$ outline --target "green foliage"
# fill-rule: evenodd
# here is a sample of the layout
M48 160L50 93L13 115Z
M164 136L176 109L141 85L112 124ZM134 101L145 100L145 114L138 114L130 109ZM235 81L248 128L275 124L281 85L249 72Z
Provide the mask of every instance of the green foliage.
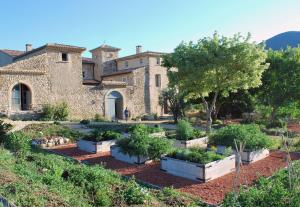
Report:
M235 148L234 140L236 140L237 144L242 142L245 143L245 148L250 150L254 150L271 147L270 146L272 145L272 140L265 135L260 129L258 125L250 124L244 125L240 125L234 124L236 125L230 125L218 130L215 134L212 134L209 138L209 144L214 145L221 145L230 146L234 148Z
M90 124L90 120L86 119L84 119L80 121L80 124L85 125L86 125Z
M102 116L101 115L97 113L96 115L95 113L94 121L97 122L105 122L108 120Z
M170 87L162 91L159 97L159 104L163 107L167 107L172 113L174 118L174 122L177 123L178 119L184 117L184 108L186 107L186 103L184 101L184 94L180 92L179 91L176 87Z
M266 126L266 128L270 129L268 128L278 128L287 129L287 123L284 121L279 119L275 119L277 120L273 120L270 124L269 122Z
M25 133L21 132L13 132L4 137L4 143L5 147L9 149L16 154L16 155L21 156L25 155L30 149L30 137L28 137Z
M144 125L137 125L133 130L129 138L125 138L117 140L117 144L120 148L122 152L131 156L138 156L148 157L152 159L156 159L160 158L161 154L166 153L171 149L171 145L170 141L164 138L151 138L149 137L149 133L147 127Z
M190 140L196 138L204 137L206 134L205 132L200 130L194 129L188 121L184 120L179 120L176 129L176 139L181 140Z
M10 124L6 123L5 124L3 120L0 120L0 144L2 143L4 138L8 131L12 129L13 126Z
M63 121L67 120L67 118L69 114L69 109L67 103L63 102L61 103L57 103L59 104L53 105L47 104L43 106L41 118L43 120L48 120Z
M169 77L171 86L177 86L180 91L187 91L186 99L199 99L205 105L205 109L207 113L207 131L210 131L211 117L211 113L215 106L216 100L219 95L227 97L230 92L236 92L240 89L246 89L258 87L261 83L261 77L263 72L267 69L268 65L265 61L266 55L262 46L250 41L250 34L244 39L239 33L230 38L222 36L221 38L216 32L211 38L209 37L201 39L197 42L182 43L176 47L174 52L164 57L164 66L169 67ZM210 102L208 98L211 93L214 95ZM171 69L175 67L177 71Z
M224 154L223 155L219 154L218 154L214 151L210 150L206 150L201 148L194 147L194 148L181 149L177 149L175 150L171 153L166 156L168 156L173 158L187 161L197 163L206 164L215 161L220 160L226 157L232 153L231 148L228 148Z
M73 129L71 129L68 127L62 125L50 124L30 124L23 129L21 130L29 136L33 138L37 138L50 137L59 136L63 137L68 138L74 141L82 137L84 135L83 134Z
M154 127L142 124L138 124L136 125L132 125L134 126L130 127L129 132L138 131L142 133L150 134L152 133L163 132L164 130L159 125L155 125Z
M263 84L260 88L258 94L259 99L261 103L272 108L272 113L270 116L270 120L274 119L277 112L280 107L286 107L292 103L297 103L300 99L300 47L295 48L287 48L286 50L276 51L269 50L268 55L267 62L270 63L270 68L264 72L262 80Z
M226 196L222 206L227 207L249 206L266 207L272 206L281 207L298 207L300 203L300 190L299 188L300 184L300 180L298 175L300 174L300 168L299 163L294 163L292 170L295 176L291 176L291 180L292 186L289 186L289 178L287 170L282 170L278 173L276 173L273 177L269 179L261 177L255 186L251 187L248 189L242 188L239 193L236 201L234 198L233 192Z
M185 140L189 140L192 136L193 138L193 133L194 129L193 128L189 122L185 120L179 120L177 126L176 131L178 138L178 139Z
M92 131L91 134L84 136L83 139L89 141L97 142L111 140L115 140L120 139L122 135L120 133L112 131L104 131L104 132L100 130L96 129Z
M149 193L145 188L141 188L135 181L134 179L130 179L126 188L123 192L124 198L127 204L130 205L139 205L143 204L148 200L150 199Z

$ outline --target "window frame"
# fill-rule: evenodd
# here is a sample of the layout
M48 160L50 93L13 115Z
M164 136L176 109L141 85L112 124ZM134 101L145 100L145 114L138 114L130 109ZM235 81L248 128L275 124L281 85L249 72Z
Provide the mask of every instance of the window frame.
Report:
M69 61L69 57L68 53L62 52L61 53L61 61L64 62L68 62ZM64 57L65 54L65 59Z
M161 88L161 74L155 74L155 85L157 88Z

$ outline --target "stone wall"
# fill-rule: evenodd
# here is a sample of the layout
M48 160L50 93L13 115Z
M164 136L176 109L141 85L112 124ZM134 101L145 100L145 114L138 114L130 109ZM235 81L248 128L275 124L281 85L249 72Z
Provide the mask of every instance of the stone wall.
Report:
M94 79L94 64L90 64L84 63L82 65L82 76L84 76L83 79L85 80L89 80Z

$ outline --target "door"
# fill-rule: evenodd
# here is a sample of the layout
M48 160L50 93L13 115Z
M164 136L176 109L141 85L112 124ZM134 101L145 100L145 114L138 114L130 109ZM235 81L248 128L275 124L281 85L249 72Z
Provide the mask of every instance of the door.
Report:
M116 116L116 99L112 98L109 98L108 101L108 114L109 118L112 118L110 119L115 120Z

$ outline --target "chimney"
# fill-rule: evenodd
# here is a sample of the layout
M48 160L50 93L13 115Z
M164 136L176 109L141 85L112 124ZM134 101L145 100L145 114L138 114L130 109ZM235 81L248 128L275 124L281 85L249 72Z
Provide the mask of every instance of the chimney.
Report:
M28 52L32 50L32 44L26 44L26 52Z
M141 45L137 45L136 48L136 54L138 54L142 52L142 46Z

